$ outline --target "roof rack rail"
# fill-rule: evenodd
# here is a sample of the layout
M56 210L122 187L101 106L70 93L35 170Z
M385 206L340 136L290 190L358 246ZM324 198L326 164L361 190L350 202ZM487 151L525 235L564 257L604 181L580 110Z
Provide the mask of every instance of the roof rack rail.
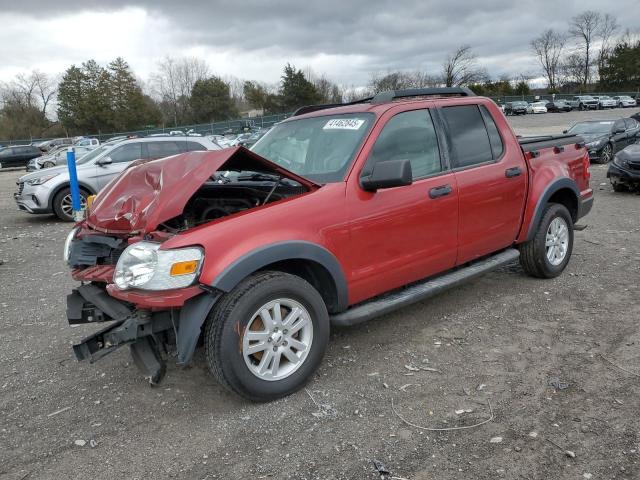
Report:
M370 101L375 97L367 97L361 99L350 102L344 103L325 104L313 105L304 106L299 108L291 115L292 117L301 115L317 111L326 109L353 105L361 103L365 103Z
M441 87L439 88L420 88L380 92L371 99L371 104L377 104L389 102L397 98L401 98L423 96L476 96L468 87Z

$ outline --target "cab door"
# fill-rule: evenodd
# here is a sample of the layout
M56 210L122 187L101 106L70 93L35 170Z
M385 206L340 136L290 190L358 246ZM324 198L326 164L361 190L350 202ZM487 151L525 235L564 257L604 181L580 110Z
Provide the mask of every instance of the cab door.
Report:
M512 134L508 137L501 135L498 126L505 132L511 132L503 116L491 114L487 105L475 104L442 105L439 111L443 117L447 133L451 162L457 184L459 200L458 247L457 264L463 264L512 245L518 234L524 209L528 174L527 167L519 144ZM492 106L491 111L498 111Z
M451 268L455 264L457 244L458 190L455 177L446 166L430 110L420 109L392 114L388 112L384 126L377 136L368 156L364 167L350 176L347 188L347 204L351 239L350 243L349 268L350 302L355 303ZM365 191L358 180L377 163L407 158L411 163L413 184L374 191Z

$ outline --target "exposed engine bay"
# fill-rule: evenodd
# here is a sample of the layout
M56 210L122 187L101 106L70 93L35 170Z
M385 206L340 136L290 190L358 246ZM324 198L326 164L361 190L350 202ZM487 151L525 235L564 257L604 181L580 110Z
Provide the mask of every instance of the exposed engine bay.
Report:
M182 214L159 225L159 229L175 233L237 213L305 193L308 189L294 180L269 172L228 170L215 172L194 194L186 204Z

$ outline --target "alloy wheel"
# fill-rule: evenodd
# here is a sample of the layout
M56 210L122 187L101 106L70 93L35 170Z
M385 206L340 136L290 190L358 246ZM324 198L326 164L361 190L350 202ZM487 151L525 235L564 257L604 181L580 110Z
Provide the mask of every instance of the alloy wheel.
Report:
M313 341L313 324L310 314L304 306L295 300L287 298L279 298L265 304L256 311L247 325L242 341L242 352L246 365L251 373L261 379L269 381L281 380L291 375L302 366L308 355Z
M547 259L552 265L557 266L563 262L567 254L569 242L569 230L566 221L560 217L556 217L550 222L546 235L545 247Z

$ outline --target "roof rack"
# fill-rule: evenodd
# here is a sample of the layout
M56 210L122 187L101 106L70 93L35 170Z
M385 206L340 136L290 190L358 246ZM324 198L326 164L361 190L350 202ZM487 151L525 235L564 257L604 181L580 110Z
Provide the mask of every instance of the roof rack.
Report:
M422 96L476 96L468 87L442 87L440 88L422 88L399 90L395 90L381 92L372 97L368 97L346 103L325 104L304 106L299 108L291 115L292 117L326 109L347 106L368 102L375 104L387 103L397 98L402 98Z
M332 108L347 106L353 105L361 103L365 103L373 100L374 97L368 97L350 102L344 103L325 104L304 106L297 109L291 116L297 116L321 110Z
M371 103L374 104L386 103L398 98L402 98L422 96L476 96L468 87L441 87L439 88L420 88L380 92L371 99Z

